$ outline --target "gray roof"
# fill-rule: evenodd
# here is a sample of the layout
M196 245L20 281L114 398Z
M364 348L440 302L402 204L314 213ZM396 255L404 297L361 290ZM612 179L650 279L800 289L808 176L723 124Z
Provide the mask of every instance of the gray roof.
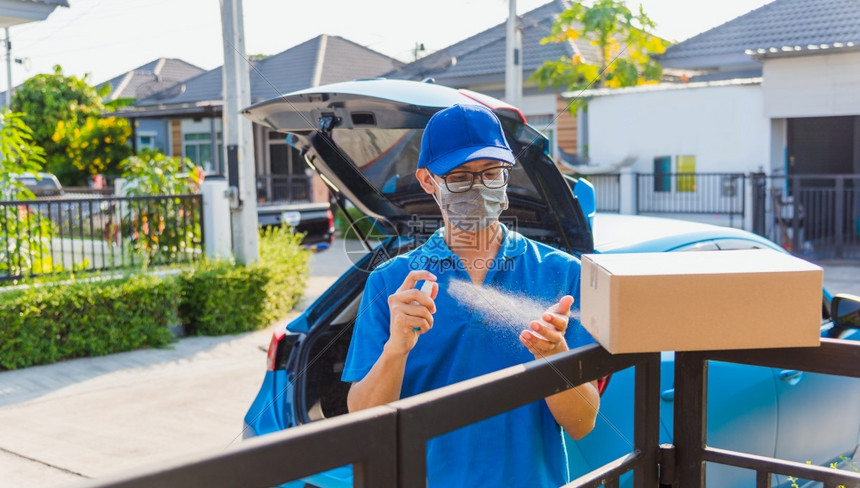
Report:
M662 66L670 68L705 69L715 69L727 67L738 69L748 69L760 65L744 51L751 50L781 50L788 47L798 51L817 48L822 45L849 45L860 44L860 0L777 0L668 48L658 59Z
M249 66L252 103L294 91L333 82L377 76L401 65L399 61L338 36L320 35L280 53L261 59L252 59ZM222 103L222 67L217 67L184 82L181 90L170 90L166 93L157 93L146 99L138 101L135 106L171 105L204 102Z
M67 0L26 0L24 1L28 1L31 3L43 3L49 5L54 5L66 7L70 7Z
M171 89L181 82L200 74L205 70L179 59L173 58L159 58L120 75L97 86L99 89L105 85L111 85L111 92L106 99L113 100L126 98L135 99L144 99L157 92Z
M506 62L505 55L506 23L502 23L409 64L399 70L386 74L390 78L420 79L431 77L443 84L455 86L462 86L472 82L503 81ZM524 76L527 76L546 61L579 54L584 61L595 62L597 57L597 51L588 39L580 38L573 42L549 43L541 45L540 40L551 34L551 27L556 17L570 5L566 0L554 0L520 16L523 52L522 62ZM457 60L452 64L452 58Z

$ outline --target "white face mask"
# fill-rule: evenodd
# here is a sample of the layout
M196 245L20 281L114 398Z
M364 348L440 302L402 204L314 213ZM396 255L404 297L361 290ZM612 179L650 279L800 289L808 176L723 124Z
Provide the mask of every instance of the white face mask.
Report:
M440 198L436 200L435 193L433 196L449 223L458 229L469 232L476 232L485 228L497 221L502 211L508 208L508 201L506 193L506 186L498 188L488 188L477 182L468 190L464 192L452 193L443 185L439 185L431 174L431 179L440 190Z

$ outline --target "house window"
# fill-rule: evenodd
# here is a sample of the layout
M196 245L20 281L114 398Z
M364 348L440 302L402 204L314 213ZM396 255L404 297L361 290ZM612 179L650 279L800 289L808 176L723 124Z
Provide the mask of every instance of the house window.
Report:
M155 149L155 145L156 135L154 132L139 132L137 135L137 139L136 143L138 150L147 149Z
M530 125L536 129L549 140L549 149L551 154L555 153L556 142L554 137L555 127L555 115L531 115L527 117L529 125Z
M696 192L695 161L695 156L691 155L680 155L676 157L677 174L678 172L676 187L678 192Z
M654 158L653 164L654 166L653 192L671 192L671 156L659 156Z
M211 133L185 133L183 136L183 156L191 160L195 165L202 166L205 171L213 171L213 160L211 137ZM217 133L218 145L217 151L221 151L221 133Z

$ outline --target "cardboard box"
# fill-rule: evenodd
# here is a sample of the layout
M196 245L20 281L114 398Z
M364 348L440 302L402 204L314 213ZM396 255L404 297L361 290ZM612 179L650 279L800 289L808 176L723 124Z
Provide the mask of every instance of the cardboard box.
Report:
M787 254L772 250L737 250L657 253L605 254L584 255L582 261L581 305L581 323L600 344L612 353L819 346L823 289L823 272L820 267Z

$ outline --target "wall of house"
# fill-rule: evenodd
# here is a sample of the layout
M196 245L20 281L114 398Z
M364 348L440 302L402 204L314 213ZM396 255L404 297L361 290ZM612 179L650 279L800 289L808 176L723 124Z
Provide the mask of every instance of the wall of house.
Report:
M519 108L531 125L539 130L550 139L552 157L557 158L557 148L562 148L570 152L570 144L567 144L571 130L570 120L573 119L569 112L562 110L563 113L559 113L557 98L560 97L555 93L524 95ZM574 153L576 144L575 118L572 127Z
M630 90L607 96L594 97L590 100L587 115L589 159L596 165L607 165L619 162L630 156L637 158L630 171L645 173L654 172L654 157L671 156L671 172L677 171L677 155L694 155L696 173L715 172L750 172L768 169L771 159L771 121L764 115L761 85L755 84L733 85Z
M218 173L225 170L225 166L220 163L225 155L219 153L218 148L221 139L213 139L213 128L216 135L221 132L222 120L218 118L203 118L199 119L182 119L174 122L173 143L173 150L182 156L191 158L197 164L202 165L207 173ZM186 148L188 144L196 145L198 154L196 160L194 154L189 154ZM210 157L201 159L200 153L205 150L199 146L207 146L205 149ZM190 134L194 134L197 139L188 139ZM176 126L179 126L180 133L176 134Z
M860 115L860 51L846 53L807 55L765 59L763 65L763 80L764 109L766 116L773 118L791 118Z
M153 144L151 148L159 150L168 155L170 149L168 140L167 127L163 119L139 119L134 122L136 123L135 132L139 140L141 136L150 137ZM138 150L143 148L138 144Z

